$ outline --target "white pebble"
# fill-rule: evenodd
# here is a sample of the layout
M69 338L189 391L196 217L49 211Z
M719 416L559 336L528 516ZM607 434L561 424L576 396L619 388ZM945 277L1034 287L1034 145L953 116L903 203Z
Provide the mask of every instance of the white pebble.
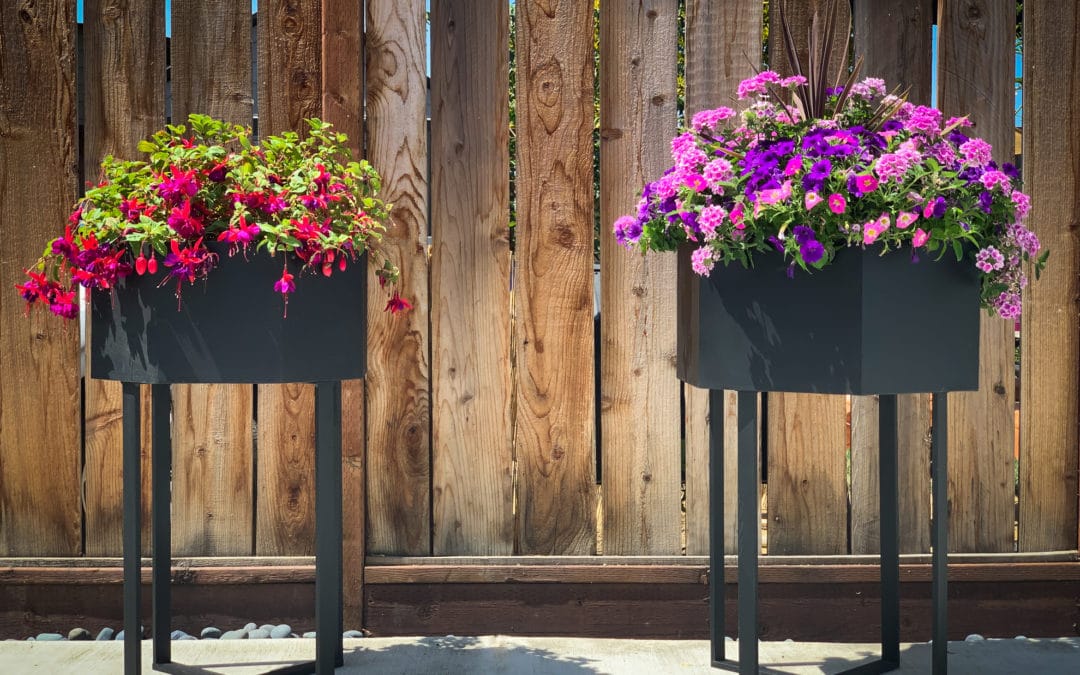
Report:
M965 638L965 642L980 642L985 640L985 638L978 634L970 634Z

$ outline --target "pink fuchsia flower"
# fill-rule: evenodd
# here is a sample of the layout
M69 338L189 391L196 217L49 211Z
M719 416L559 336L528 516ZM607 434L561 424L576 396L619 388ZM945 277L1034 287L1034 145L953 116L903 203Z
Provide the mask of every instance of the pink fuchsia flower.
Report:
M896 223L896 227L899 229L906 229L919 219L919 215L914 212L902 212L897 216Z
M833 193L828 198L828 207L835 215L843 214L846 210L846 199L841 195L837 193Z
M182 206L173 208L168 217L167 222L170 227L182 237L186 239L200 235L204 230L204 225L198 217L192 214L192 203L190 199L186 199Z
M912 242L914 248L918 248L924 246L928 241L930 236L928 232L917 227L913 235Z
M959 146L959 152L963 156L965 164L975 166L982 166L988 164L992 159L992 148L990 144L979 138L973 138L966 141Z
M197 193L199 186L195 170L182 170L174 164L170 169L170 175L163 174L157 188L159 195L167 201L177 202L186 197L191 198Z
M275 282L274 286L274 290L284 295L287 295L295 291L295 287L294 276L285 268L280 279Z
M816 206L824 201L822 197L817 192L809 191L804 195L804 205L807 211L811 210Z
M692 270L700 276L707 276L711 270L714 264L711 256L712 252L708 246L703 246L694 250L692 254Z

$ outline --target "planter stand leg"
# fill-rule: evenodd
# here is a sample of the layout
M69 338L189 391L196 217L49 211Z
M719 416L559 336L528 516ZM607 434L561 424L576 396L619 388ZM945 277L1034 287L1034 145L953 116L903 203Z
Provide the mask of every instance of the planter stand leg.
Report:
M141 630L140 626L141 542L140 529L141 491L140 450L140 408L139 385L125 382L122 387L123 483L123 556L124 578L123 600L124 620L124 675L139 675L141 671Z
M711 662L714 668L724 668L726 660L725 605L724 468L724 390L709 390L710 464L709 487L709 513L710 565L709 569Z
M932 421L933 431L931 449L932 510L932 593L933 615L932 672L936 675L945 675L947 671L947 596L948 507L947 470L947 394L943 392L932 395Z
M760 548L760 473L758 465L757 442L758 436L757 403L755 393L739 391L737 396L738 426L738 471L737 482L738 504L738 609L739 670L743 675L757 674L759 661L758 642L758 560Z
M724 458L723 429L724 401L723 390L710 390L710 590L712 667L748 675L758 673L757 602L758 563L760 519L759 476L757 457L757 402L754 392L738 392L738 624L739 658L735 661L725 659L724 609L723 464Z
M897 395L880 395L879 400L879 512L881 607L881 673L899 668L900 661L899 546L899 531L898 430Z
M155 666L172 663L171 654L171 482L172 460L171 435L171 389L169 384L154 384L152 388L152 482L151 506L152 528L152 614L153 662Z
M341 381L319 383L315 384L316 451L316 674L327 675L343 664L342 578L343 574L342 543L341 400Z

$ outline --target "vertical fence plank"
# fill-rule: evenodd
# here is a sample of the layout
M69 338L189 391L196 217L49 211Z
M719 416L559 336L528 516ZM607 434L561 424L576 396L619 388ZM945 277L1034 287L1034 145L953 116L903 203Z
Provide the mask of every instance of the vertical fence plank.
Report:
M375 480L368 482L368 550L373 553L396 555L426 555L430 553L431 404L430 391L427 226L427 171L425 5L424 0L368 0L368 28L366 36L368 127L368 157L383 177L383 197L393 204L392 221L382 244L401 269L399 290L414 306L408 313L392 315L384 311L386 291L369 278L367 408L368 468Z
M1025 3L1024 50L1023 170L1026 189L1033 199L1029 224L1051 255L1042 278L1029 284L1025 297L1022 332L1019 550L1028 551L1073 549L1077 547L1078 377L1080 370L1080 339L1077 320L1080 295L1080 241L1080 151L1075 140L1080 137L1080 8L1074 3Z
M595 499L593 312L593 29L591 3L548 3L532 0L517 4L517 191L515 328L516 374L515 456L519 466L518 508L519 552L525 554L590 554L596 550Z
M884 78L889 87L909 88L908 100L916 104L930 105L932 44L932 0L858 0L853 7L855 55L863 57L863 75ZM898 396L898 445L901 494L900 514L901 530L901 553L929 551L929 446L926 442L930 425L929 396L920 394ZM877 398L873 397L853 397L851 417L851 553L877 553L879 542Z
M509 7L506 0L437 0L432 3L432 218L434 245L432 262L433 444L434 554L510 554L513 542L512 486L509 259L508 55Z
M137 144L162 126L165 120L165 55L164 0L154 0L127 6L122 12L108 12L102 0L87 0L84 12L84 98L85 120L83 166L87 180L97 180L101 158L109 154L130 159L138 158ZM94 379L91 371L84 383L84 482L85 550L89 556L119 556L122 551L122 428L121 383ZM145 553L150 551L150 500L149 413L143 415L143 520L142 540ZM145 384L142 393L142 411L150 411L150 386Z
M732 106L738 82L754 74L761 61L762 4L760 0L740 0L736 2L714 3L703 0L686 0L686 117L688 122L694 113L723 105ZM691 556L708 554L709 510L709 436L710 414L726 415L732 419L730 425L725 423L725 510L724 551L737 552L736 532L737 499L736 490L736 468L737 430L735 397L730 391L725 397L726 405L723 411L710 412L708 391L684 384L685 414L685 449L686 553ZM681 267L677 274L691 274L689 269Z
M768 551L772 554L841 554L848 552L847 531L846 428L846 402L844 396L769 394L767 404ZM784 3L785 16L801 55L807 48L807 32L814 12L827 4L822 0L803 3ZM834 36L833 59L829 72L834 74L847 57L843 50L850 15L848 3L839 3L838 28ZM786 73L788 64L781 45L778 12L770 12L771 69Z
M60 234L76 198L77 151L75 60L75 0L37 4L4 2L0 8L0 137L4 142L0 161L0 327L0 533L0 555L78 555L81 551L80 456L80 403L78 353L78 326L40 310L24 319L24 304L11 289L24 278L23 270L40 256L46 240Z
M257 419L258 423L256 492L255 553L262 555L308 555L314 553L314 386L309 384L258 385ZM292 130L304 136L308 127L303 120L321 115L321 35L320 0L261 0L258 14L258 68L259 132L261 137Z
M253 522L252 386L248 385L178 385L173 387L173 435L174 457L173 498L173 555L251 555ZM247 126L252 121L251 4L245 0L173 0L171 52L172 94L172 120L185 123L188 113L197 112Z
M959 392L948 395L949 444L950 550L961 552L997 552L1014 550L1014 347L1013 322L982 315L980 354L980 389L976 392ZM1016 4L997 0L953 0L939 3L939 40L938 103L945 116L968 114L976 126L974 132L993 145L997 162L1012 161L1014 143L1013 46Z
M361 156L363 148L363 71L360 57L364 52L363 7L354 0L322 0L321 32L322 102L323 119L348 136L350 149L355 157ZM368 488L366 461L364 380L347 380L342 383L343 524L343 626L363 626L363 571L366 547L366 496Z
M669 144L676 130L676 81L677 1L649 0L638 3L602 3L600 32L601 160L601 400L604 554L672 554L680 551L680 384L675 375L676 331L675 324L676 254L633 255L617 245L610 224L620 215L635 210L642 185L657 178L670 163Z

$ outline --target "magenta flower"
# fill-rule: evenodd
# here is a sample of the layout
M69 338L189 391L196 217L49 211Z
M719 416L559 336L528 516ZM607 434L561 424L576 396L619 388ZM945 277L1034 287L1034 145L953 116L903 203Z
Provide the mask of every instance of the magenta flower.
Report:
M200 235L204 230L204 225L198 217L192 215L192 201L189 199L184 201L182 206L173 208L168 217L167 222L170 227L182 237L186 239Z
M896 223L896 227L899 229L905 229L912 225L920 216L914 212L902 212L897 216Z
M836 215L843 214L846 210L847 203L845 198L841 195L837 193L832 193L828 199L828 205L830 210Z
M871 174L863 174L855 177L855 184L860 195L864 195L874 191L878 186L878 179Z
M930 237L929 233L917 227L913 235L912 243L914 248L919 248L926 244Z
M682 173L681 180L682 184L696 192L702 192L708 187L708 183L705 178L699 173L692 172Z
M199 189L199 184L194 169L184 171L174 165L170 169L170 176L162 175L161 180L157 188L159 194L167 201L176 202L185 197L193 197Z
M281 277L274 285L274 290L284 295L288 295L290 293L295 291L295 287L294 276L285 268Z
M803 159L801 155L795 155L789 159L785 166L783 173L784 176L789 177L793 176L801 170Z

